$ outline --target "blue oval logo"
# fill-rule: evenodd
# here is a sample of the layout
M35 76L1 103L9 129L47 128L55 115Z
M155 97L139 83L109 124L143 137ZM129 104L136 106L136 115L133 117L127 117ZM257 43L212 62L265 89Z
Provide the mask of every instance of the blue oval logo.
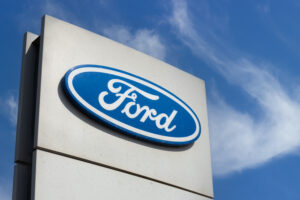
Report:
M191 108L179 98L167 90L149 81L137 76L123 71L108 67L95 65L82 65L70 69L66 74L63 81L65 92L77 105L95 118L112 126L130 135L153 142L169 145L185 145L193 142L200 136L201 126L198 118Z

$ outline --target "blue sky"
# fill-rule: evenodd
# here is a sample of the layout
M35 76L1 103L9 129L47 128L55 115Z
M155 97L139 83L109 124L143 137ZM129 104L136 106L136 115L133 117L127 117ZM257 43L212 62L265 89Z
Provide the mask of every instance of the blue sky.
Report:
M6 200L11 198L16 117L23 34L27 31L39 34L41 17L46 13L123 43L180 68L206 81L210 127L215 200L282 199L299 199L300 161L300 69L300 28L299 24L300 14L300 2L295 0L282 1L256 0L250 1L228 0L211 1L205 0L143 1L99 0L65 1L53 0L13 1L0 1L1 44L0 49L1 66L0 72L0 199Z

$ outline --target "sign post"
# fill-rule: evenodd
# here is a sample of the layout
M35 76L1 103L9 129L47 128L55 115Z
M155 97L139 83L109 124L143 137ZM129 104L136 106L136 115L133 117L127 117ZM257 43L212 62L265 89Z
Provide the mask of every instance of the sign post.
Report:
M162 199L196 199L213 199L213 193L205 87L204 81L163 62L111 40L73 25L46 15L43 19L41 35L25 34L20 93L14 186L14 200L27 199L45 200L62 199Z

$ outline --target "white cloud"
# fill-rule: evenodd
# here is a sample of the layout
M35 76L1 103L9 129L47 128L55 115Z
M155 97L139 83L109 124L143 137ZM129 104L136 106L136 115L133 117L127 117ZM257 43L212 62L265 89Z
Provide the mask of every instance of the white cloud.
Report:
M10 121L13 126L15 126L17 122L18 106L18 104L15 96L11 94L7 96L1 99L0 98L0 102L1 114L2 114Z
M3 200L10 200L12 199L11 195L12 195L11 189L12 183L9 182L5 180L1 177L0 178L0 199Z
M7 191L0 187L0 199L3 200L11 200L11 196Z
M269 14L270 12L270 5L268 1L263 4L263 3L257 5L257 7L258 11L259 11L265 14Z
M113 25L107 28L103 28L105 23L101 22L98 18L91 17L92 19L90 23L92 29L97 30L101 32L108 37L152 56L163 60L166 56L166 49L161 39L158 34L156 34L154 30L146 29L141 29L132 31L128 28L123 26ZM61 1L55 0L35 0L34 2L27 5L20 14L16 17L19 24L22 32L29 30L38 33L40 28L41 18L42 15L47 14L70 22L78 25L82 24L80 17L77 17L76 13L71 12ZM107 6L109 2L105 0L98 0L99 8ZM98 27L101 26L101 29Z
M110 1L104 0L98 0L99 4L102 6L106 6L109 2Z
M59 18L65 19L69 17L68 16L72 14L67 11L69 10L64 9L63 5L60 4L59 1L49 0L45 0L43 4L40 4L40 7L43 13L55 16Z
M17 120L18 108L18 104L16 99L17 98L12 95L11 95L6 99L5 103L7 107L8 111L9 119L13 125L16 125Z
M29 30L38 34L40 31L41 24L41 20L42 16L46 14L63 20L70 21L76 24L80 24L80 20L61 2L63 1L53 0L33 0L28 3L24 3L24 7L23 7L21 12L16 17L17 23L18 23L20 27L19 27L21 32L24 32Z
M188 46L194 54L206 62L221 74L231 83L241 87L250 97L256 100L257 106L261 111L261 115L257 116L252 115L246 112L242 112L233 107L217 96L209 104L209 113L211 137L213 166L215 175L224 175L236 171L240 171L246 168L254 167L264 163L279 155L290 153L296 150L300 147L300 104L292 94L288 94L286 89L270 71L271 66L266 66L266 64L253 61L240 53L235 54L227 49L220 49L200 32L190 18L188 10L188 6L185 1L174 1L172 15L169 22L176 28L178 36L184 44ZM220 52L227 52L226 55Z
M129 31L129 29L123 26L113 26L111 27L103 30L103 34L112 39L136 49L150 55L159 59L164 59L166 55L166 49L161 40L161 39L158 34L156 34L153 30L143 29L138 30L134 32Z

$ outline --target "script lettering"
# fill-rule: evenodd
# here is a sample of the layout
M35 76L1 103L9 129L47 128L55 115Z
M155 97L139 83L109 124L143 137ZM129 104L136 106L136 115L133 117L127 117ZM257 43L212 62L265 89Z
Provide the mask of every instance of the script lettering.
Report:
M155 122L156 127L160 129L164 129L165 131L169 132L173 131L176 127L176 125L170 126L178 111L173 110L169 117L167 114L163 113L158 114L157 110L146 105L142 106L136 102L138 97L138 94L150 100L155 101L159 100L159 96L151 94L140 89L122 80L118 79L111 79L107 85L109 91L103 91L99 94L98 99L99 104L106 110L112 111L120 107L126 99L132 100L126 104L121 111L121 113L125 114L128 118L133 119L137 118L138 116L142 116L139 120L142 124L148 119ZM117 97L115 101L111 103L107 103L105 100L105 97L113 94ZM122 86L126 86L126 90L122 92Z

